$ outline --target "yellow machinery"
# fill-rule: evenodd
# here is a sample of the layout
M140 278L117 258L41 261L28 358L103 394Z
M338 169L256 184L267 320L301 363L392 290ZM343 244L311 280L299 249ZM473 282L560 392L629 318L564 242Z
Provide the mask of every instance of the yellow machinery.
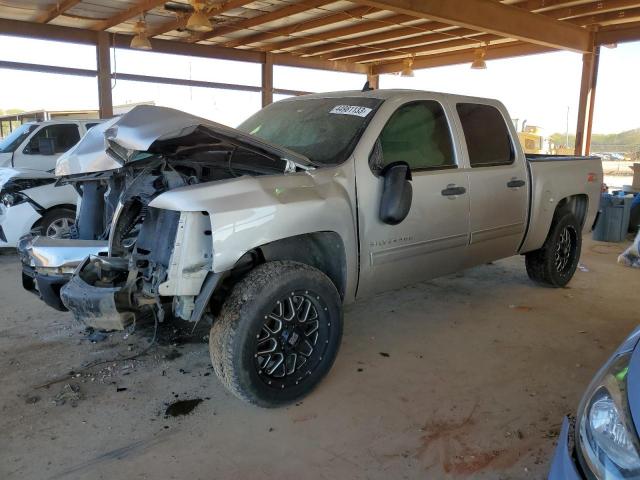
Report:
M525 120L522 126L522 130L517 133L521 145L525 153L536 154L573 155L573 149L570 148L564 145L558 145L552 142L550 138L545 136L541 127L531 125L527 125ZM518 128L518 119L514 120L517 130Z

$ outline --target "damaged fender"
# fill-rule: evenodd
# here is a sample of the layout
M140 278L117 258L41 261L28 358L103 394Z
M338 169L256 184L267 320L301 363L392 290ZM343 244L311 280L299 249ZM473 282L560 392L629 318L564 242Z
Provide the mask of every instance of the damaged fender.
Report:
M213 255L211 268L216 273L231 270L239 259L248 251L274 241L299 235L325 231L338 233L343 242L347 257L347 286L344 299L352 299L355 295L357 271L357 259L347 252L357 252L355 225L356 221L350 196L354 189L344 169L353 168L351 162L346 162L343 166L316 170L282 176L244 177L212 183L181 187L161 194L150 203L149 207L186 212L205 212L209 215L212 229L211 238Z

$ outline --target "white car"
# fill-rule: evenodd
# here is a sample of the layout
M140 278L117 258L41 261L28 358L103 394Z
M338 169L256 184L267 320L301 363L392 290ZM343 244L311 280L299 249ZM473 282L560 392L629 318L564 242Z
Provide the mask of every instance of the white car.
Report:
M20 237L34 229L39 229L41 235L53 238L66 238L75 222L75 213L78 196L74 188L69 185L55 187L57 177L51 173L34 170L1 168L0 173L0 247L15 247Z
M51 171L55 168L58 157L75 145L86 133L91 127L99 123L99 120L92 119L90 120L57 120L25 123L11 132L8 136L0 141L0 167L20 168L45 171Z
M4 139L0 141L0 247L15 247L19 238L34 229L38 229L40 234L52 238L67 238L75 220L76 205L79 198L74 188L68 185L56 187L56 178L53 172L58 158L76 144L90 128L98 124L101 120L57 120L26 123L17 128Z

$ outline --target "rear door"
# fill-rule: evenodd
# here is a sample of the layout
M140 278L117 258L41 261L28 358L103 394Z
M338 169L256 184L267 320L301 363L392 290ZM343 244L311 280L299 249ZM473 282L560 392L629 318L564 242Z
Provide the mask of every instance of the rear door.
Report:
M14 154L14 167L48 171L55 168L57 159L60 155L68 150L80 140L80 133L79 126L74 123L61 123L55 124L45 125L35 132L28 140L25 146L17 150ZM40 151L43 146L43 142L50 142L53 146L53 151L49 152Z
M360 263L361 271L358 296L391 289L451 272L461 268L468 242L469 224L469 202L467 174L458 162L460 156L453 139L449 118L445 107L438 101L425 99L384 106L378 115L387 115L388 120L383 124L376 122L369 128L377 128L375 146L368 158L356 158L356 169L360 239ZM395 162L407 162L411 169L413 197L409 214L401 223L394 225L383 223L379 218L383 181L380 173L384 166Z
M528 207L528 184L525 160L519 148L514 143L512 133L508 126L509 120L505 113L493 105L478 103L457 103L456 108L463 133L470 168L469 173L470 197L470 244L467 267L516 254L525 233Z

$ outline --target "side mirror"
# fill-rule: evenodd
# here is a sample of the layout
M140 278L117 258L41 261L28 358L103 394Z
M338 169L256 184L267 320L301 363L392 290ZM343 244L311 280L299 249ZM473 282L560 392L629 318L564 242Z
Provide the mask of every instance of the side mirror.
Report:
M55 138L40 138L38 141L38 150L40 155L55 155Z
M405 162L394 162L384 167L381 173L383 180L383 191L380 205L379 216L380 220L386 224L395 225L401 223L407 216L411 208L412 198L411 172L409 165Z

